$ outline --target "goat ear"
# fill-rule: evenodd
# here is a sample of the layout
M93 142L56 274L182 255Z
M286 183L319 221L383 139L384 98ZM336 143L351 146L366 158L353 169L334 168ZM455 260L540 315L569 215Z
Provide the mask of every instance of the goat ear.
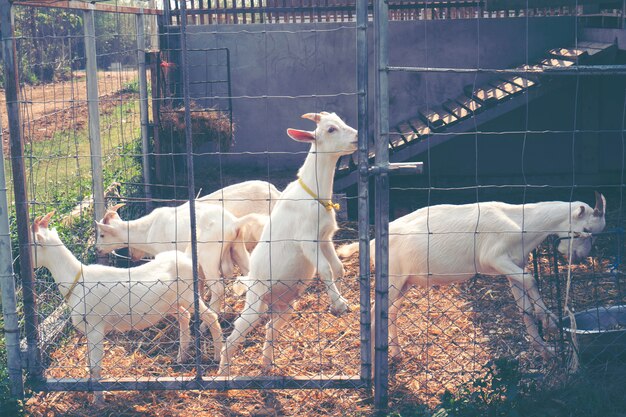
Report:
M114 217L119 217L118 213L115 211L107 210L102 220L102 224L107 225L110 223L111 219L116 218Z
M307 113L302 115L301 118L308 119L315 122L315 123L319 123L321 119L322 115L327 114L326 112L321 112L323 113Z
M585 213L585 207L581 205L576 211L575 216L575 217L579 218L583 218Z
M38 242L42 241L44 240L44 236L39 232L36 232L35 235L35 241Z
M315 141L315 136L314 132L305 131L296 129L287 129L287 134L294 140L299 142L310 143L314 143Z
M115 229L114 227L104 223L101 223L96 221L96 226L99 232L103 232L108 233L106 232L112 233Z
M600 193L596 191L595 190L596 204L593 213L594 218L595 217L603 217L605 212L606 202L606 200L604 196Z
M44 216L39 222L39 226L46 228L48 228L49 224L50 221L55 212L54 210Z

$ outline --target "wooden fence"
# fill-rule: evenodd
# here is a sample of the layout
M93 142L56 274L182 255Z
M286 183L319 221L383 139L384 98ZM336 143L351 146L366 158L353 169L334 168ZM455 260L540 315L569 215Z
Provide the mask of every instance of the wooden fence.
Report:
M188 19L189 24L227 24L280 23L351 22L355 20L356 0L186 0ZM525 16L581 15L587 6L600 10L622 11L624 0L580 0L576 3L572 0L421 0L417 1L401 0L389 0L389 20L460 19L482 17L491 18ZM165 0L166 13L171 24L178 24L180 17L180 0ZM371 10L374 0L369 2Z

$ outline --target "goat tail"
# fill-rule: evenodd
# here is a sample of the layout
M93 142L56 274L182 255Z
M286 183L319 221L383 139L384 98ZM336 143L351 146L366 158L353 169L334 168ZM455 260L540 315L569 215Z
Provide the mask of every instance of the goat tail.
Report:
M241 227L245 226L249 224L254 224L255 222L265 224L266 219L268 216L256 213L249 213L247 214L242 216L238 218L237 217L236 224L237 227Z
M238 276L233 285L233 292L238 296L244 296L248 290L248 285L241 279L244 278L248 278L243 276Z
M340 258L344 259L348 258L358 251L359 249L359 243L358 241L350 244L343 245L337 249L337 253Z

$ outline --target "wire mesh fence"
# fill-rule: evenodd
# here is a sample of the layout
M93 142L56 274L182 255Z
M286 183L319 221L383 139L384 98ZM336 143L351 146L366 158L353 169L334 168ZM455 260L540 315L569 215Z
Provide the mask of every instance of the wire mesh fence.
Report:
M327 19L310 18L311 10L285 7L272 18L234 2L204 14L201 3L179 2L163 11L104 6L60 8L13 5L20 88L19 102L29 220L10 214L11 227L28 220L32 243L34 274L35 319L24 318L23 274L16 279L23 357L28 359L27 322L37 325L36 351L42 364L26 363L36 395L28 401L28 411L35 415L92 414L91 395L106 391L104 411L122 414L313 415L370 413L387 404L398 413L465 415L473 407L515 407L516 396L546 388L570 386L622 361L623 291L624 92L618 46L582 39L583 5L483 9L457 1L454 7L369 8L351 3L325 11ZM437 52L445 25L456 25L448 32L469 34L450 59ZM392 162L422 161L425 175L391 176L396 167L387 168L387 151ZM379 90L369 93L366 33L378 41L370 62ZM382 16L417 23L405 33L406 21L387 28ZM490 17L502 18L500 43L492 41L498 23L484 23ZM359 215L359 225L342 220L333 239L335 218ZM605 116L590 112L588 102L612 108ZM507 41L515 44L516 53L498 53ZM311 152L286 137L302 142L317 141ZM331 136L346 141L338 147L325 146ZM385 254L385 221L389 221L388 262ZM405 53L405 43L420 50L419 56ZM372 237L372 272L366 249ZM599 325L603 329L600 343L592 339ZM571 392L561 391L553 397L562 402ZM376 203L367 202L371 181ZM595 188L607 199L592 201ZM538 32L542 42L530 45Z

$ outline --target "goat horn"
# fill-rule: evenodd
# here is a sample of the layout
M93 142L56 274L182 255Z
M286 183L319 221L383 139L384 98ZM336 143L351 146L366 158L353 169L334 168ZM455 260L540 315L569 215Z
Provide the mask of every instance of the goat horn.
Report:
M604 198L601 193L595 191L596 203L593 213L594 217L600 217L604 215L604 208L605 210L604 203Z
M37 217L33 220L32 228L33 232L37 233L39 229L39 225L41 220L41 216Z
M40 221L39 225L45 228L48 228L49 223L51 219L55 212L53 209L52 211L45 215Z
M122 207L126 205L126 203L120 203L113 206L108 209L110 211L116 212Z
M320 113L306 113L301 116L302 118L311 120L315 122L315 123L319 123L319 122L321 119L322 114Z

